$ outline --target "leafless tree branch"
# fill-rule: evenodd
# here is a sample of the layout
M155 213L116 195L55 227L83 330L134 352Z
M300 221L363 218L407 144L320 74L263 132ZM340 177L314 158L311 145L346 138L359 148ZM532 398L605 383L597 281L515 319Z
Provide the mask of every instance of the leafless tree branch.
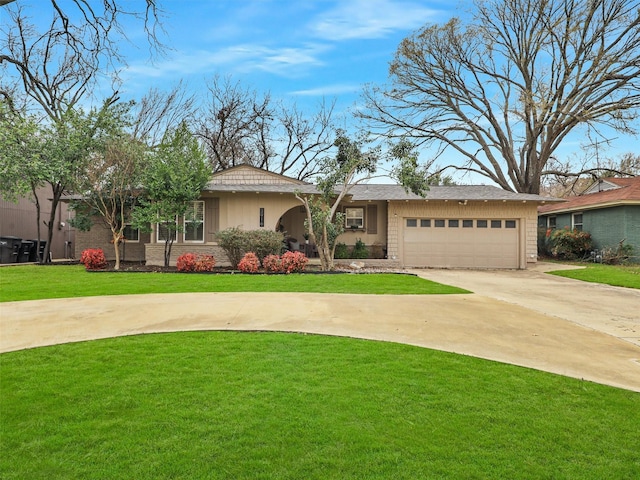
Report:
M333 104L322 103L315 114L308 116L299 111L295 105L289 106L282 103L274 103L269 94L261 95L226 77L215 76L209 84L209 96L205 110L198 128L198 134L204 143L214 170L218 171L242 164L247 164L270 171L303 179L308 179L317 173L320 157L333 147L335 128L333 124Z
M530 193L539 193L541 176L548 161L566 137L578 127L633 133L638 130L637 115L640 104L640 2L636 0L543 0L535 2L528 0L476 0L475 18L468 25L455 18L443 25L426 26L401 42L390 68L391 85L384 87L369 87L363 94L369 108L359 114L375 132L391 138L409 137L427 146L439 146L455 152L467 162L460 169L475 171L497 183L504 189Z

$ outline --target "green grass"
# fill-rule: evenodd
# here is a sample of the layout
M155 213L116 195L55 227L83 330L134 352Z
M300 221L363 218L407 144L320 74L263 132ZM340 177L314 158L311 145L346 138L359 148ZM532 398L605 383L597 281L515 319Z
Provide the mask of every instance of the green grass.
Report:
M607 284L609 285L640 289L640 265L628 266L591 264L581 264L587 268L572 270L564 270L548 272L555 275L589 282Z
M640 394L519 367L404 345L344 338L279 333L195 332L126 337L0 354L1 416L0 479L21 479L280 479L555 478L605 479L640 478L640 451L638 445L640 418Z
M385 274L314 274L268 275L148 273L132 272L86 272L83 266L73 265L34 266L0 267L0 302L12 301L108 295L159 293L208 292L291 292L377 294L437 294L470 293L465 290L432 282L412 275Z

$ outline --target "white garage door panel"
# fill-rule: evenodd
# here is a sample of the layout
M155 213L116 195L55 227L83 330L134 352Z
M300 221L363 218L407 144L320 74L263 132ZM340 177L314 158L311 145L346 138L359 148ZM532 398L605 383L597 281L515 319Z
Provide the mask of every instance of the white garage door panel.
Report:
M501 220L501 228L477 228L477 221L474 219L472 228L463 228L461 220L458 227L453 228L446 226L442 228L436 228L432 219L430 227L407 227L405 218L403 231L404 235L403 253L405 265L419 267L496 268L518 268L519 240L519 222L516 221L516 228L505 228L505 221Z

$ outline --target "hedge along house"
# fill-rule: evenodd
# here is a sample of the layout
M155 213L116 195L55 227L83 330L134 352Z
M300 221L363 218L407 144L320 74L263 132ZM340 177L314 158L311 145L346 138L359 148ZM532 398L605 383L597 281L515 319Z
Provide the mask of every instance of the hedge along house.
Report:
M346 215L346 230L337 241L353 246L358 239L364 242L373 257L381 258L375 262L402 267L469 268L494 268L523 269L537 262L537 207L545 202L558 200L534 195L513 193L489 186L432 186L425 198L406 192L401 185L361 184L353 186L340 208ZM198 201L193 204L197 219L194 225L184 224L186 233L178 233L172 249L172 264L183 252L214 254L218 265L229 265L226 256L216 241L216 232L229 228L280 230L300 243L304 242L305 209L294 196L295 191L311 195L318 193L314 185L249 166L243 165L214 174ZM124 260L146 261L148 265L163 265L164 233L155 227L149 236L131 230L126 237ZM78 232L76 240L77 256L85 248L103 248L107 256L113 255L113 246L109 244L110 232L95 225L90 232Z
M638 255L640 251L640 176L631 178L608 178L600 179L590 186L582 195L571 198L559 205L544 205L539 208L539 226L547 229L564 228L583 230L591 234L595 248L616 247L622 241L634 248L634 255Z

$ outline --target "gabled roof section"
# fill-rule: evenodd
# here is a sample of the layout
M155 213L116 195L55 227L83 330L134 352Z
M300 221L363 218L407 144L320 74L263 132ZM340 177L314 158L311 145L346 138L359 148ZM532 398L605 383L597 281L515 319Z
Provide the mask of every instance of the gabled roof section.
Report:
M557 213L610 207L628 204L635 205L640 205L640 177L632 177L630 178L611 178L603 179L602 185L608 188L599 191L592 186L585 192L594 192L571 198L561 205L551 205L540 207L539 214ZM597 186L599 182L595 184Z
M239 165L214 174L207 186L207 190L218 190L212 186L225 185L306 185L306 182L248 165Z

